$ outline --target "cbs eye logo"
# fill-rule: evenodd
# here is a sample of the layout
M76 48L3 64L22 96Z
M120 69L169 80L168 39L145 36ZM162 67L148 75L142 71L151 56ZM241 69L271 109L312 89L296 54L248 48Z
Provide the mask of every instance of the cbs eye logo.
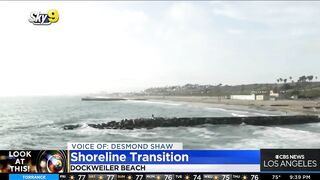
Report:
M39 12L40 11L34 11L30 13L30 17L29 22L34 24L35 25L51 25L49 24L58 22L59 18L59 14L57 10L53 9L50 9L47 14Z

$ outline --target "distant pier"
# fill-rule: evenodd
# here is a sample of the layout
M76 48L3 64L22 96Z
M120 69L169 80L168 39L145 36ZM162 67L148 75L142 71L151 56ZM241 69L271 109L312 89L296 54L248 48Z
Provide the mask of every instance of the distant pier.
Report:
M164 118L160 117L154 118L125 119L120 121L113 121L105 123L95 124L88 124L89 127L100 129L137 129L144 128L149 129L161 127L190 127L194 126L207 124L218 125L238 125L245 124L249 125L266 126L289 125L294 124L298 124L313 123L320 122L319 116L299 115L294 116L267 116L245 117L197 117L175 118ZM80 128L81 126L79 123L74 125L64 125L63 130L70 130Z
M121 101L132 100L143 101L148 99L140 98L135 98L131 99L127 98L122 98L106 97L85 97L80 99L83 101Z
M85 97L80 99L83 101L123 101L128 99L122 98L115 98L101 97Z

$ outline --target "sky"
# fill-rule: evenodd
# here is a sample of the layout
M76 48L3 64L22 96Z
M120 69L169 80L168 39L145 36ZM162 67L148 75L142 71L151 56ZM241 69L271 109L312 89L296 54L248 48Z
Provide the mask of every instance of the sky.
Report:
M0 30L0 96L59 95L104 92L117 92L140 91L146 88L173 85L182 85L188 83L233 85L255 83L274 83L279 77L286 78L291 76L295 79L303 75L311 75L320 76L320 2L299 2L295 1L271 2L262 1L220 2L215 1L207 2L180 2L143 2L88 2L84 1L78 2L71 1L67 2L57 2L0 2L0 15L1 19ZM31 11L38 11L46 13L51 9L57 9L60 17L58 22L47 26L36 26L28 21Z

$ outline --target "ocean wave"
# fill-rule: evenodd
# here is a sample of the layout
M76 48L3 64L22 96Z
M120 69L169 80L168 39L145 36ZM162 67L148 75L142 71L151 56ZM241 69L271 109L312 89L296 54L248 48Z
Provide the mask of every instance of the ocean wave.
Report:
M273 116L275 115L262 113L258 113L254 112L256 113L252 113L253 115L260 116Z
M157 101L145 100L141 101L137 100L130 100L126 101L123 102L130 102L142 104L156 104L163 105L178 106L183 105L183 103L172 102L166 101Z
M247 115L239 114L235 113L231 113L232 116L239 117L249 117Z
M250 126L245 126L239 129L240 130L233 133L238 134L239 138L233 137L235 138L226 137L226 135L217 138L221 138L225 143L215 143L210 145L209 148L214 149L250 149L273 148L320 148L320 134L307 131L308 130L298 130L292 129L285 127L266 127L252 126L248 125Z
M304 130L300 130L282 127L266 127L262 130L258 130L254 132L253 131L253 135L261 135L267 137L278 137L292 139L296 140L303 139L307 138L307 137L311 139L318 138L320 137L320 133L316 133ZM320 143L320 138L319 141Z
M209 110L220 111L224 111L224 112L228 111L227 109L212 107L204 107L204 109Z
M192 134L194 134L195 137L203 138L208 139L213 138L211 137L217 136L218 133L214 132L211 128L210 130L207 128L201 128L197 127L199 128L188 128L188 132Z

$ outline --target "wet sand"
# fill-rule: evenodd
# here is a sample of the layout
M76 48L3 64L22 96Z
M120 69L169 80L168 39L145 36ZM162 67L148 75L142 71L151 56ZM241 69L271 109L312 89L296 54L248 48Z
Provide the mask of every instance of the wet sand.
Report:
M320 100L278 100L274 101L270 100L261 101L245 100L234 100L215 97L203 96L145 96L141 97L138 98L143 98L154 101L172 101L177 102L192 103L193 105L206 106L218 107L228 109L241 109L241 110L250 108L254 109L258 109L272 111L279 111L290 114L301 114L320 115Z

